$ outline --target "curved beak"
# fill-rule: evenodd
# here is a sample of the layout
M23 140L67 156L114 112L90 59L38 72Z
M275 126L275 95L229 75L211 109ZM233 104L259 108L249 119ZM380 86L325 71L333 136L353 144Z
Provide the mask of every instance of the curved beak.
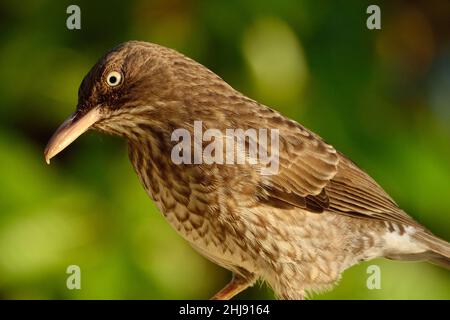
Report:
M50 160L68 146L82 134L86 131L96 122L100 119L100 114L99 109L100 108L96 107L81 116L79 112L74 113L66 119L56 131L50 139L45 149L44 154L47 164L50 164Z

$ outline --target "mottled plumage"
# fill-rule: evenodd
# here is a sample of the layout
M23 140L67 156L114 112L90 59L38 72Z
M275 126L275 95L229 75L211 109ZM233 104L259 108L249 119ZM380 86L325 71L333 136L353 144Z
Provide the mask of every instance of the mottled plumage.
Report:
M130 160L144 187L171 225L197 250L209 259L233 272L233 281L215 297L230 298L259 279L266 280L280 298L303 298L307 291L319 291L330 288L339 278L342 271L360 261L381 257L409 260L431 260L449 267L450 244L437 238L402 211L377 183L352 162L315 134L294 121L236 91L210 70L175 51L153 44L141 42L127 42L110 51L93 67L80 86L78 110L55 134L45 152L48 160L72 141L71 135L78 135L89 127L105 132L122 136L127 140ZM192 132L194 121L202 121L203 129L214 128L224 132L228 128L263 128L279 130L280 165L278 175L261 175L261 164L175 164L171 159L171 151L177 142L170 140L174 129L184 128ZM120 84L109 86L106 78L113 70L123 75ZM75 126L79 126L77 134L68 132Z

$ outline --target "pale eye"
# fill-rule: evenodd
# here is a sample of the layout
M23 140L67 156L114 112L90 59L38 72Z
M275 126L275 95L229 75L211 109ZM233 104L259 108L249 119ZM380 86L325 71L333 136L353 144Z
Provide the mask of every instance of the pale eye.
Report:
M116 86L120 84L122 80L122 74L116 71L111 71L107 76L107 84L112 87Z

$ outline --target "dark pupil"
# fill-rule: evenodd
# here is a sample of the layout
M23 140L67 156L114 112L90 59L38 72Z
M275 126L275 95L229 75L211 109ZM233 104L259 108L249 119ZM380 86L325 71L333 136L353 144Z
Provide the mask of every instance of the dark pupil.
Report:
M117 80L118 79L114 76L111 76L110 78L110 82L111 84L115 84Z

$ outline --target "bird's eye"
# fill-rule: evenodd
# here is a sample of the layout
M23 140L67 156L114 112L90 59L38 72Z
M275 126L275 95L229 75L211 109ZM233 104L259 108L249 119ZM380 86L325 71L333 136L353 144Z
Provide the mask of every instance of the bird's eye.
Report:
M112 71L107 75L107 79L106 80L108 85L112 87L116 86L120 84L122 80L122 74L116 71Z

